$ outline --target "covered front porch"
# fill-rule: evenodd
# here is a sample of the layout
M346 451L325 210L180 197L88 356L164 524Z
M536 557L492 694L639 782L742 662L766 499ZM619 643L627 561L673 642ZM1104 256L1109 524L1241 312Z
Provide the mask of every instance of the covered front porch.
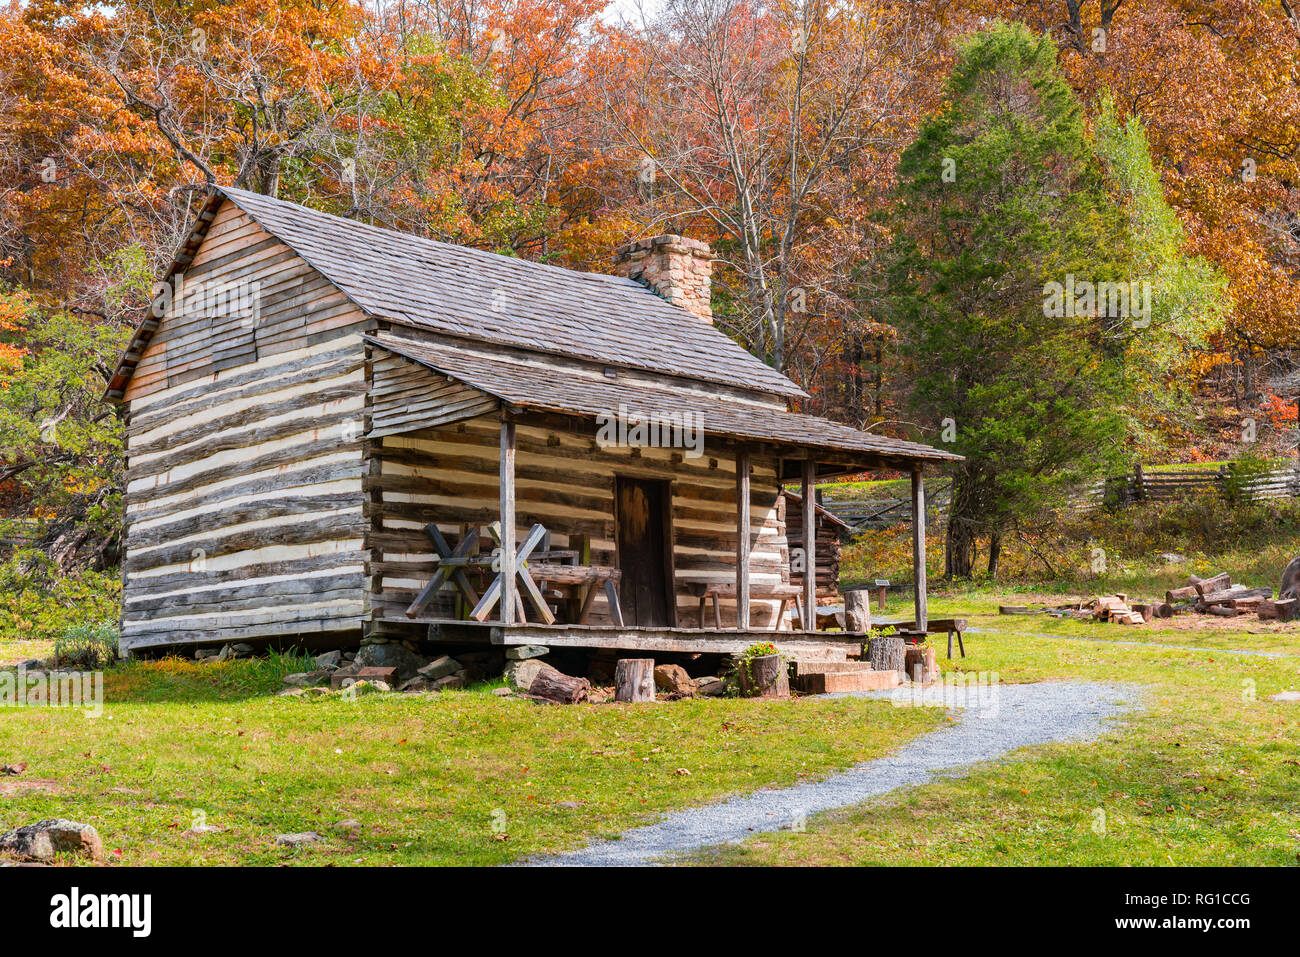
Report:
M523 645L685 653L734 653L761 639L816 657L860 653L865 631L818 631L816 482L875 469L911 474L916 628L925 628L925 467L954 457L937 449L877 436L739 395L575 367L543 371L521 359L381 336L372 339L376 398L369 436L376 473L371 478L375 583L370 632L432 643ZM786 534L785 508L800 509L799 535ZM672 424L672 433L636 428L646 422Z

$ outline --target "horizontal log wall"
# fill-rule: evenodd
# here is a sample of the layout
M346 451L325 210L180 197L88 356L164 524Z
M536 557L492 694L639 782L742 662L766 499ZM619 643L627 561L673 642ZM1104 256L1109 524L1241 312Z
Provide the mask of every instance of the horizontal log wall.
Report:
M352 302L287 246L271 236L228 200L218 210L193 260L181 277L183 296L167 313L138 362L124 397L130 403L189 382L210 382L214 374L331 339L350 327L360 329L367 321ZM252 296L255 313L246 312L242 296ZM224 295L226 306L213 309L214 298L221 302Z
M615 565L614 475L671 480L674 572L679 625L694 626L699 602L689 591L691 581L734 580L736 544L734 459L727 453L707 448L704 457L686 458L679 449L598 448L594 423L564 419L564 426L521 423L517 427L517 520L520 538L537 522L553 531L552 547L565 547L571 535L590 535L593 564ZM458 424L383 438L375 453L381 465L371 480L371 499L376 521L373 607L377 616L399 617L437 565L422 528L434 521L454 545L464 525L485 525L498 519L499 422L497 416L482 416ZM788 550L783 526L777 515L777 461L773 458L754 454L752 506L753 543L752 580L756 587L788 581ZM752 610L754 627L771 624L778 603L754 600ZM603 596L598 598L589 622L595 624L612 622ZM735 624L734 601L723 601L724 626ZM449 592L445 601L424 614L449 613Z
M260 280L261 317L247 336L188 308L164 317L128 388L125 584L122 628L124 650L184 643L214 645L231 640L359 629L367 613L367 520L364 513L362 438L367 420L365 353L360 331L367 319L321 283L309 267L226 203L189 269L198 282L231 283L245 277Z
M841 553L840 527L835 524L819 508L817 516L814 546L816 551L815 562L817 595L827 597L838 594ZM784 513L787 539L793 546L799 546L802 541L803 518L801 501L783 496L779 510ZM803 573L791 571L790 578L792 584L803 585Z

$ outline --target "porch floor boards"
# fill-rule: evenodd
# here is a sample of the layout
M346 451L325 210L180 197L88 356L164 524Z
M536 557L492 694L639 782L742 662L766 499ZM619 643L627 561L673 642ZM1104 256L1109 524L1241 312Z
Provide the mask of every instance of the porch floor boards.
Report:
M429 642L476 643L506 646L531 644L555 647L693 653L738 654L757 641L771 641L783 653L815 659L843 660L847 654L860 654L866 634L842 632L776 631L768 629L703 628L559 624L551 625L527 623L504 625L499 622L478 622L448 619L376 618L381 632L395 626L427 626Z

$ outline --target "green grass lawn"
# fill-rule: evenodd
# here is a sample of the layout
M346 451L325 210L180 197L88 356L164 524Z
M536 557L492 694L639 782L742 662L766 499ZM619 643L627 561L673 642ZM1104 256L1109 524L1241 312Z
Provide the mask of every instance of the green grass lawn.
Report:
M942 714L897 710L880 701L813 699L771 703L722 699L629 705L546 706L495 696L488 687L436 695L368 695L353 700L276 698L283 674L306 667L302 660L236 661L214 666L176 660L131 663L108 672L104 716L94 720L67 709L0 708L0 764L29 763L22 777L0 777L0 824L10 827L57 815L96 825L114 861L126 864L494 864L581 845L590 836L609 836L662 812L768 786L787 786L885 753L942 722ZM275 845L277 834L318 831L325 840L293 851ZM192 831L196 821L222 830Z
M63 709L0 708L0 764L28 762L24 775L0 778L0 824L9 827L57 815L91 823L101 831L112 862L127 864L494 864L573 847L652 819L666 811L825 774L884 754L949 720L938 708L896 708L884 701L814 698L775 703L712 699L644 705L543 706L493 695L487 686L433 696L375 695L346 700L276 698L282 674L305 667L301 658L202 665L176 659L130 663L107 673L105 714L97 720ZM1300 655L1300 631L1294 623L1260 635L1222 625L1190 632L996 614L997 602L1033 603L1036 594L1015 596L974 589L933 596L932 616L961 615L989 633L968 636L968 656L944 667L996 672L1008 682L1075 678L1121 682L1145 688L1147 711L1122 720L1098 743L1039 747L957 780L925 786L857 809L813 818L805 832L767 835L699 858L702 863L1151 863L1296 863L1300 848L1300 705L1270 702L1269 694L1300 687L1300 660L1179 651L1171 645L1268 650ZM275 845L277 834L317 830L324 840L295 850ZM910 617L910 600L892 598L888 616ZM23 657L12 646L0 639L0 661ZM221 829L196 832L196 821Z
M967 638L967 659L941 663L968 671L995 672L1006 682L1073 678L1125 683L1145 688L1146 709L1119 722L1097 743L1038 747L958 779L911 789L871 804L810 819L805 832L784 831L697 855L695 863L762 865L894 864L1177 865L1255 864L1296 866L1300 861L1300 704L1271 702L1269 696L1283 690L1300 690L1300 630L1295 623L1268 635L1206 630L1192 642L1175 630L1060 621L1036 616L998 616L992 600L935 601L936 614L964 614L974 627L999 631ZM1270 650L1297 656L1283 659L1213 653L1228 648ZM1120 641L1203 646L1204 652L1123 645Z

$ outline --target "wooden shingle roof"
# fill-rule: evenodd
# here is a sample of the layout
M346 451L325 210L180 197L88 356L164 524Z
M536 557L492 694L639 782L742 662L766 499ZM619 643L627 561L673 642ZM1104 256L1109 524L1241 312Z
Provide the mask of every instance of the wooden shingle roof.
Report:
M268 232L296 251L369 315L441 333L621 366L677 375L788 396L805 395L796 384L755 357L720 331L683 311L630 279L571 270L423 238L346 219L251 192L226 188L221 191Z
M608 376L595 369L583 374L568 369L564 375L549 374L545 368L521 359L473 353L450 345L407 339L387 332L365 337L372 344L454 378L517 409L591 417L623 414L646 416L695 415L705 435L769 442L807 449L820 449L860 456L874 465L905 468L915 463L960 460L960 456L924 445L863 432L839 423L700 389L661 387L619 376Z

